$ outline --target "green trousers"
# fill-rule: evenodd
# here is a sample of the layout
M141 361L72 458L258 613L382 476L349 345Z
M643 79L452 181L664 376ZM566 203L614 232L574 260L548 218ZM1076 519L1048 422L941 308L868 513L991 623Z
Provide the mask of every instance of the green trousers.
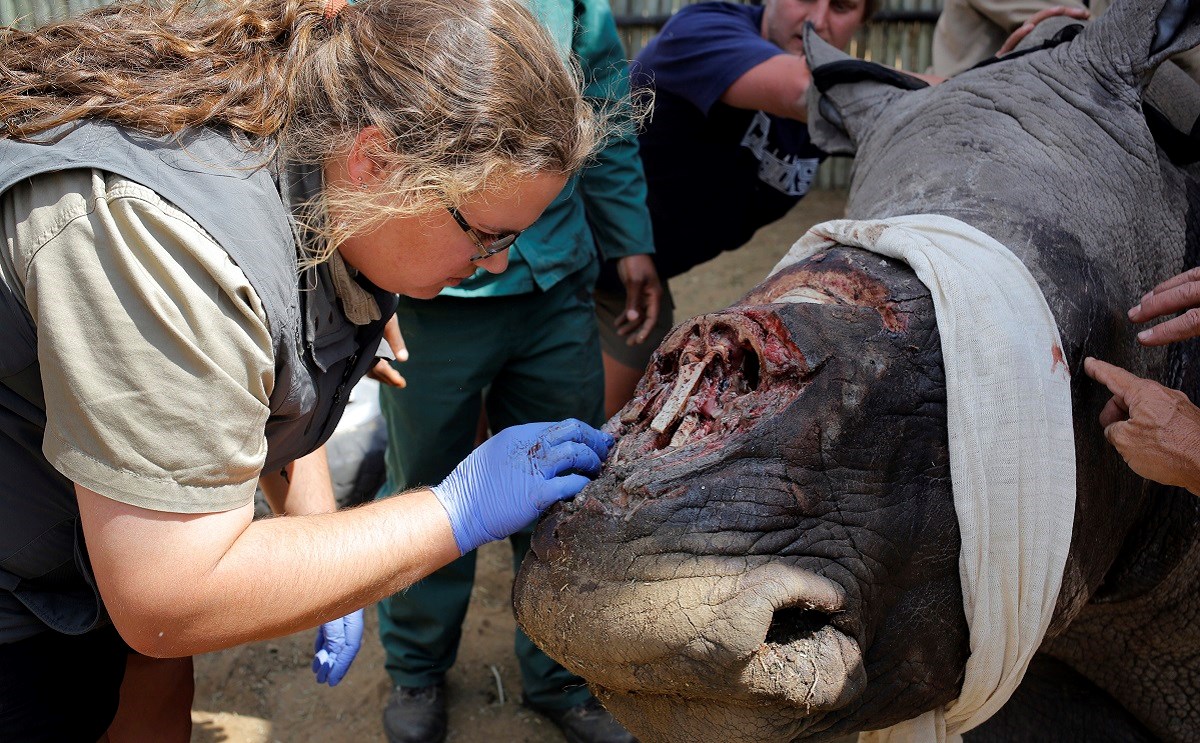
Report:
M481 407L485 407L491 431L523 423L576 417L598 427L603 421L603 375L591 288L593 271L587 270L566 279L547 291L503 297L458 298L442 297L426 301L402 299L397 315L411 360L397 366L409 385L405 389L383 388L380 397L389 437L386 459L388 478L379 497L417 486L438 484L473 449ZM467 554L409 589L379 602L380 633L390 677L398 685L423 686L439 682L454 663L474 579L475 553ZM552 708L566 708L583 702L589 694L583 681L546 656L518 628L515 643L525 694L536 704ZM510 537L517 566L529 548L530 527Z

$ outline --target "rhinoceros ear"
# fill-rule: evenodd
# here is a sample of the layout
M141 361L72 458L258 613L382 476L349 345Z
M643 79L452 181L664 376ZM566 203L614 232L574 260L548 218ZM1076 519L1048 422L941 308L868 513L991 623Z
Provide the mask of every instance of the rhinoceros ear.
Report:
M859 143L883 111L898 98L910 91L928 87L926 82L884 66L854 58L837 49L820 38L810 23L806 23L803 35L805 54L813 79L808 91L808 129L814 144L829 154L854 154Z
M1084 42L1102 58L1107 58L1130 83L1139 88L1143 87L1159 64L1172 55L1192 48L1200 44L1200 0L1117 0L1083 35Z

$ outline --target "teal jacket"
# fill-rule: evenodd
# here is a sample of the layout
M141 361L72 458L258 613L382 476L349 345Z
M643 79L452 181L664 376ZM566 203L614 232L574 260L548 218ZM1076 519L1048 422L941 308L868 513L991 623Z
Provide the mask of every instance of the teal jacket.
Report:
M572 179L535 224L523 233L510 253L510 268L499 276L481 270L458 286L443 289L442 296L473 297L521 294L539 289L545 291L566 277L594 264L599 258L610 259L653 252L652 229L646 205L646 186L634 131L626 131L622 137L613 137L592 163ZM602 106L608 101L626 101L629 91L627 62L608 0L525 0L562 49L570 51L578 60L586 83L584 95Z

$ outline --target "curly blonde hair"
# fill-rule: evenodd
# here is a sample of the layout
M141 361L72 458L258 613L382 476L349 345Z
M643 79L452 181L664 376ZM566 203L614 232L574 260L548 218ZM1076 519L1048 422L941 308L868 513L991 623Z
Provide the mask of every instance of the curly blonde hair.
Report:
M394 217L423 213L483 189L539 173L571 174L582 166L599 143L606 116L582 97L578 68L561 57L554 43L518 0L363 0L326 19L324 0L218 0L201 8L184 2L168 7L140 1L104 7L30 31L8 28L0 32L0 118L9 137L27 138L64 123L95 117L153 134L176 134L194 127L227 127L260 146L270 142L291 162L322 163L346 153L360 130L373 125L384 134L369 155L386 175L386 183L366 194L325 188L319 208L336 210L338 219L321 226L324 256L348 236Z

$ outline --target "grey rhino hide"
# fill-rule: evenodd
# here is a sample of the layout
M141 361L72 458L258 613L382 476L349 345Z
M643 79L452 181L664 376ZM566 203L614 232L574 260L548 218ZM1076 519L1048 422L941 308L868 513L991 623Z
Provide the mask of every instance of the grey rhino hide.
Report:
M1001 713L967 740L1008 740L1040 736L1064 740L1200 739L1198 635L1192 628L1200 617L1197 499L1184 492L1147 483L1120 466L1095 421L1107 394L1082 374L1082 359L1093 354L1197 397L1196 342L1151 351L1138 346L1124 312L1158 282L1200 262L1200 189L1195 166L1177 167L1151 137L1142 103L1155 107L1185 132L1194 124L1200 96L1194 83L1171 65L1158 66L1167 57L1200 41L1196 6L1174 1L1162 11L1149 3L1120 2L1068 43L966 72L938 86L913 92L873 82L810 88L810 125L817 145L857 154L846 217L859 219L931 212L955 217L988 233L1021 257L1038 282L1057 319L1073 379L1079 495L1071 554L1049 638L1021 690ZM806 53L817 78L822 67L848 58L809 32L805 36ZM1022 47L1035 44L1062 25L1051 23Z

